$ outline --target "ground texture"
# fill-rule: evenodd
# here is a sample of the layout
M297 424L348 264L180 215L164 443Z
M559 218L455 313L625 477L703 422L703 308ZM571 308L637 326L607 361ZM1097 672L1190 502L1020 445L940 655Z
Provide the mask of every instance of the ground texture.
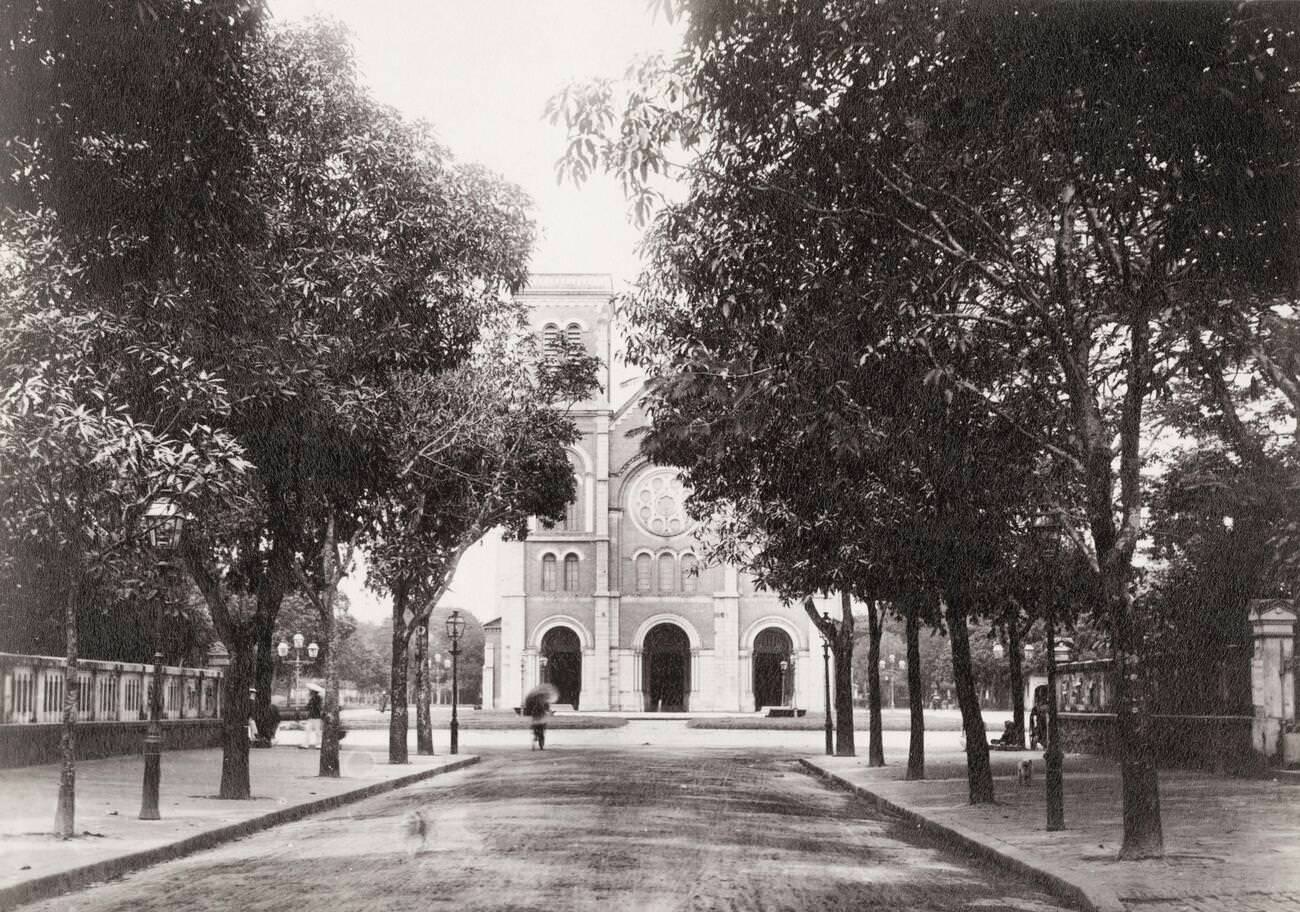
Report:
M1046 912L1063 907L1033 886L916 840L909 828L799 772L786 752L695 748L688 750L637 745L615 750L558 746L544 752L513 750L465 770L69 896L29 907L34 910L241 911L323 908L333 912L388 910L1012 910Z

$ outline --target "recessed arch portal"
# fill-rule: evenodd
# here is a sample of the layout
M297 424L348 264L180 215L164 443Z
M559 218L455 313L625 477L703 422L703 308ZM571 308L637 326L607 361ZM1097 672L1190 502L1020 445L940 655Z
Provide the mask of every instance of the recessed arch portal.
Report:
M756 711L765 706L782 706L787 704L787 694L792 690L789 664L793 650L793 642L788 633L779 627L769 626L759 631L754 640L752 655L753 673L753 692ZM781 662L787 662L787 669L782 671Z
M540 655L543 662L541 679L553 685L559 693L558 703L567 704L578 710L582 681L582 648L580 638L574 630L565 626L554 626L544 634L541 642Z
M643 643L642 690L645 695L647 711L689 711L691 659L691 639L683 628L672 622L660 622L646 633Z

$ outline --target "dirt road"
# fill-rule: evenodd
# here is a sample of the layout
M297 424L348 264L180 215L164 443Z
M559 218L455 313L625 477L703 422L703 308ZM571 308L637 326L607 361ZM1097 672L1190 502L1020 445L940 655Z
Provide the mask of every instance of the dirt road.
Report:
M28 908L45 910L198 912L202 910L364 912L387 910L896 910L1014 910L1038 912L1064 908L1032 886L914 840L907 827L878 815L872 808L799 772L786 752L633 746L616 749L570 748L497 754L476 767L131 876L124 880ZM427 824L427 842L413 834L419 814Z

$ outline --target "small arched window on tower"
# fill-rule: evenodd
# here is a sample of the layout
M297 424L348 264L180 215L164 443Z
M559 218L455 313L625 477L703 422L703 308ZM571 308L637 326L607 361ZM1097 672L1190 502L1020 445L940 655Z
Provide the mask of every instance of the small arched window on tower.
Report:
M546 554L542 560L542 590L549 592L557 591L557 563L555 555L551 554Z
M563 573L563 589L567 592L574 592L578 590L579 567L579 557L575 554L567 554L564 560Z
M635 560L635 585L637 593L650 593L652 586L652 559L650 555L644 553L637 556Z
M565 341L568 349L571 356L577 355L583 349L582 331L581 326L575 322L570 322L565 329Z
M562 353L564 341L559 325L552 323L547 323L542 329L542 354L545 361L558 361Z
M670 554L664 554L659 557L659 592L664 593L670 593L675 591L675 557Z
M694 554L688 553L681 558L681 591L686 594L694 594L698 588L698 561Z

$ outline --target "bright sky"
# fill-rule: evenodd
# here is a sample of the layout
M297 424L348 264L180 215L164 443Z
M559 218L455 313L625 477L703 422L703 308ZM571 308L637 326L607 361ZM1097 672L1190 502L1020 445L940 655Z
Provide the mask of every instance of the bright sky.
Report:
M613 180L597 177L580 190L555 184L554 163L564 148L564 131L542 119L546 100L571 79L619 75L637 55L675 50L680 27L650 13L647 0L270 0L272 15L284 22L319 14L343 21L354 35L359 69L376 97L412 118L426 120L459 159L481 163L524 188L535 202L541 237L532 265L534 272L601 272L613 274L617 287L635 276L637 230L628 223L621 191ZM455 605L485 621L496 616L496 541L485 541L467 553L444 605ZM364 589L364 569L359 567L343 584L357 618L376 622L389 614L389 607Z

